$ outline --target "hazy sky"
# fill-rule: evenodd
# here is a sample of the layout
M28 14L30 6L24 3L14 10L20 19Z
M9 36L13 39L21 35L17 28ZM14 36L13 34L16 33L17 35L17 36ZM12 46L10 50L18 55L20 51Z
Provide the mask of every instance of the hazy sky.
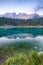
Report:
M0 14L3 14L7 12L13 12L20 13L18 12L30 14L34 13L35 8L38 6L41 7L39 6L43 7L43 0L0 0ZM38 11L36 12L39 13L41 15L43 15L43 9L41 9Z

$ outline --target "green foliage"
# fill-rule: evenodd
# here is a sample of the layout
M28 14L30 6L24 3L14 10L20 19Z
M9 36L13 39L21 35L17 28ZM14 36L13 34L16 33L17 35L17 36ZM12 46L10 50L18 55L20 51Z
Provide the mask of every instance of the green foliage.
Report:
M8 58L5 62L5 63L1 65L29 65L29 60L27 59L25 54L19 54L19 56L17 58L13 57Z
M38 54L38 52L32 50L31 52L29 49L31 47L32 49L32 45L30 46L27 44L26 46L26 43L22 43L20 44L19 42L19 45L15 44L11 43L13 44L3 46L3 48L0 47L0 56L3 62L4 59L4 61L2 65L43 65L43 54ZM0 65L1 65L1 64L0 63Z
M30 54L30 59L29 57L30 65L39 65L40 63L38 58L37 53L36 51L31 51Z
M39 58L40 65L43 65L43 54L38 54L38 58Z
M9 56L7 60L5 60L5 62L1 65L43 65L43 54L37 54L39 53L35 51L31 51L28 56L26 54L22 53L21 52L18 56L14 57L16 56L10 57Z

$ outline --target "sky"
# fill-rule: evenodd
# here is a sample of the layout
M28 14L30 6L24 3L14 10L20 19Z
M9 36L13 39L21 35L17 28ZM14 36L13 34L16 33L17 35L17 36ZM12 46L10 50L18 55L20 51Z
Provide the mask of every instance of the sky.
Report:
M19 13L24 13L31 14L35 13L35 11L38 7L41 9L37 10L36 14L37 12L39 15L43 15L43 8L41 8L39 7L43 7L43 0L0 0L0 14L2 14L10 12L10 13L15 12L18 14Z

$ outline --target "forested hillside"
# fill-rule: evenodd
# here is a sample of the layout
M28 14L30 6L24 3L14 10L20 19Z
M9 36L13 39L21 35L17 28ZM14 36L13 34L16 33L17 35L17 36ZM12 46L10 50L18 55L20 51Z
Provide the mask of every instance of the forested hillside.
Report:
M0 26L7 24L8 25L21 26L34 26L35 24L35 26L39 25L43 25L43 18L31 19L14 19L2 17L0 17Z

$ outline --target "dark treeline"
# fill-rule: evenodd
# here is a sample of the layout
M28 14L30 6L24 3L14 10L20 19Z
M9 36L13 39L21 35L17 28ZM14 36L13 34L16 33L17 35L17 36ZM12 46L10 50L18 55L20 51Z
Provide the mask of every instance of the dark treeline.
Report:
M33 19L25 19L27 20L23 19L14 19L2 17L0 17L0 26L7 24L8 25L21 26L28 26L33 25L31 26L38 25L43 25L43 18Z

